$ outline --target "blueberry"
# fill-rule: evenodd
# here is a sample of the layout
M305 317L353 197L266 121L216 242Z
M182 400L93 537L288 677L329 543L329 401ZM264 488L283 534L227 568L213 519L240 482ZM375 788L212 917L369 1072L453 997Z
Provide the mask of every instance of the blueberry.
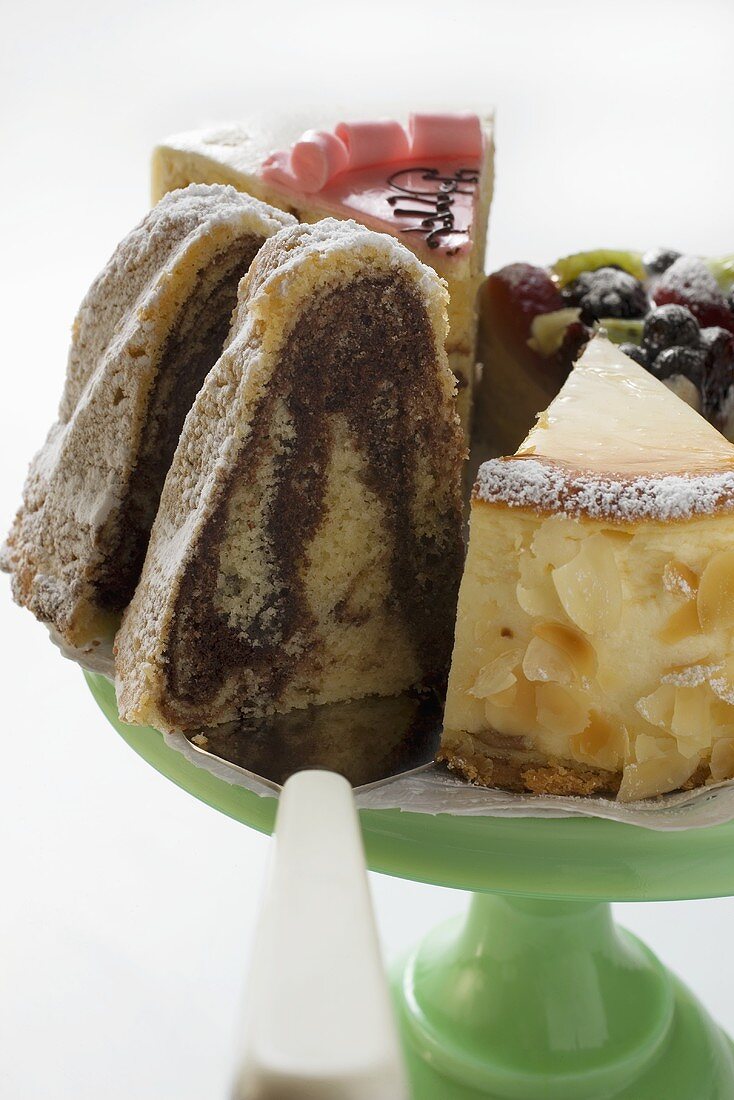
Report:
M703 404L704 414L710 417L716 414L721 408L734 382L734 336L726 329L719 327L702 328L700 335L701 347L705 350L707 357L703 389Z
M699 323L686 307L674 304L665 304L652 310L645 320L643 331L643 342L652 360L664 349L676 346L696 348L699 342Z
M643 256L643 263L649 275L658 275L663 273L676 260L681 256L681 253L672 249L658 248L646 252Z
M653 360L650 368L652 373L662 380L676 374L681 374L687 377L702 390L708 356L704 349L678 346L664 348Z
M619 345L619 350L625 355L630 358L643 367L648 367L648 362L646 352L644 348L638 345L631 343L623 343Z
M585 272L561 291L567 304L581 307L581 320L587 324L604 317L633 318L644 316L648 308L647 296L641 283L631 274L613 267L605 267L589 272Z

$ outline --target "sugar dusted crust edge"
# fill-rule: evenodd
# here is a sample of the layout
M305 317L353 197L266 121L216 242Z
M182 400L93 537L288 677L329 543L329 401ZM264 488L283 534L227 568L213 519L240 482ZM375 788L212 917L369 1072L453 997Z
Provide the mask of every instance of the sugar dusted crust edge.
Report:
M472 498L473 503L502 505L519 510L632 524L643 521L669 522L734 511L734 470L689 475L679 474L648 476L600 475L528 456L491 459L480 467Z

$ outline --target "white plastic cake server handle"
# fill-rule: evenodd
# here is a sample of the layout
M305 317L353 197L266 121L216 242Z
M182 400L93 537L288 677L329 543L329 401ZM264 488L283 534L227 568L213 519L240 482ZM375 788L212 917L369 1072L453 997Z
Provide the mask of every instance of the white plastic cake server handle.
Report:
M329 771L301 771L288 780L280 797L274 853L254 947L248 987L244 1051L234 1093L236 1100L407 1100L408 1093L368 889L361 837L351 787L345 779Z

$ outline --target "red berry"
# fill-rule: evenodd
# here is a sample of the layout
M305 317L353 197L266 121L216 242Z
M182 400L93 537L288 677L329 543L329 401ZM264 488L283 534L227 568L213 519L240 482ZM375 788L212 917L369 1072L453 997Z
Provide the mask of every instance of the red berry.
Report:
M504 360L513 364L513 371L538 380L538 384L557 391L567 376L569 367L558 363L558 354L547 359L528 345L533 319L537 316L563 308L564 304L555 284L546 271L528 264L519 263L508 266L489 276L482 288L479 303L481 329L492 348L486 354L498 360Z
M583 322L578 321L568 325L561 345L556 354L556 359L559 364L564 366L569 370L579 355L581 351L590 340L592 332Z
M672 303L685 306L698 321L701 327L722 327L734 333L734 315L729 308L716 280L703 261L691 256L683 256L678 259L654 282L652 292L654 300L657 305Z
M522 326L527 339L530 335L531 323L535 316L551 312L563 308L565 304L557 287L545 269L522 263L508 265L488 278L488 293L498 302L502 300L507 311L514 316L516 327Z

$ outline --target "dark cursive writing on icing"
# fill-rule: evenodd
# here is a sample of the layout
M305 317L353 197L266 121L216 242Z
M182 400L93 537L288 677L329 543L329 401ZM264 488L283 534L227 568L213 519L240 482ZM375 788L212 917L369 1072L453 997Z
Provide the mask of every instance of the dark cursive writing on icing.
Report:
M387 180L388 187L397 193L386 198L394 216L421 219L417 225L404 227L402 231L422 233L429 248L439 248L443 238L456 233L466 234L469 230L456 228L453 207L455 194L473 195L479 179L478 169L460 168L452 175L442 175L437 168L411 166L393 173ZM405 186L401 181L407 176L415 177L418 173L427 186ZM411 203L411 207L397 205L407 200Z

